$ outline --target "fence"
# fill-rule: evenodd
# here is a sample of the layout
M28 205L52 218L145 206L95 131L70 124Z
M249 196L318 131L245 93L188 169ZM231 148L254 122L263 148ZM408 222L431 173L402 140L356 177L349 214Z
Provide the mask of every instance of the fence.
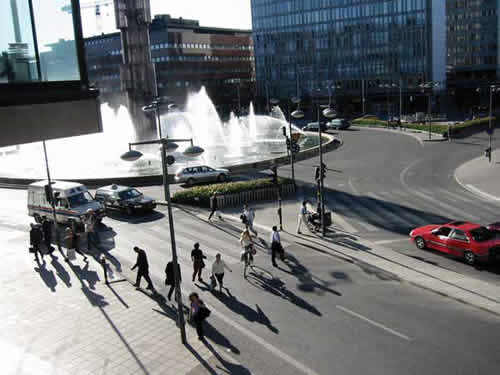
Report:
M266 188L258 189L250 191L246 191L238 193L222 195L218 195L217 199L218 205L220 209L227 207L241 206L246 203L259 201L276 200L278 196L278 192L276 187L270 187ZM281 197L283 198L294 193L295 191L295 186L292 184L281 185Z

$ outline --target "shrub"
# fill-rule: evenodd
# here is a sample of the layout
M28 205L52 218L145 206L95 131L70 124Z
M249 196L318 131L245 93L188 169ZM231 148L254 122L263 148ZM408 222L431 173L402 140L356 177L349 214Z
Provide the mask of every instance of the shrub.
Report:
M172 200L174 203L195 205L205 206L209 206L210 198L214 192L218 192L220 194L233 194L265 188L274 186L271 178L263 178L250 181L243 181L222 183L209 185L197 186L177 192L173 195ZM291 184L292 180L285 178L279 178L278 181L280 185Z

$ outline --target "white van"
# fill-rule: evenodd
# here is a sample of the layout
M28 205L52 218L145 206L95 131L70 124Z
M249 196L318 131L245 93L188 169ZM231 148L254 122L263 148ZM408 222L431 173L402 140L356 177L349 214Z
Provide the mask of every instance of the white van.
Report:
M55 200L56 216L58 223L80 223L83 215L85 215L88 209L92 209L95 213L99 222L105 215L104 207L97 201L92 196L85 185L73 182L59 181L52 181L52 187L53 195ZM45 216L48 220L53 221L52 206L47 200L46 191L48 183L46 180L33 183L28 186L28 212L30 216L34 217L36 222L40 222Z

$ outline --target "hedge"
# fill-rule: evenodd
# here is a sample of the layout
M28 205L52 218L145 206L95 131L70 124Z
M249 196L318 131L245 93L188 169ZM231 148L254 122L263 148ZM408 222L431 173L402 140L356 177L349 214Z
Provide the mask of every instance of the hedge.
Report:
M233 194L242 192L255 190L268 187L273 187L274 185L271 178L261 178L256 180L221 183L208 185L197 186L177 192L173 195L172 200L174 203L195 205L208 206L210 198L215 191L222 195L225 194ZM280 185L283 185L292 183L291 179L278 177L278 181Z
M489 124L489 117L462 122L452 126L452 135L458 133L462 130L465 129L477 127L481 127ZM353 124L361 126L381 126L388 127L388 122L383 120L370 118L369 119L363 118L359 118L352 121ZM429 123L402 123L402 127L407 129L411 129L423 131L428 131L429 127ZM448 125L439 124L435 123L431 123L431 132L440 134L445 137L446 137L448 133ZM494 116L492 119L494 127L496 123L496 118Z

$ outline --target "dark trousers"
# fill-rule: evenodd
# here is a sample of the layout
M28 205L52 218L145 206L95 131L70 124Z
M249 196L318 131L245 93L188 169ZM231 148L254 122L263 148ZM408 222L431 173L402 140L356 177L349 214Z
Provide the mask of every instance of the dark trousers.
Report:
M175 284L171 284L173 285L170 285L170 288L168 294L168 299L170 302L171 298L171 297L175 289ZM174 297L177 302L177 296L175 295Z
M44 242L48 250L49 248L50 250L51 244L51 232L48 232L44 233Z
M39 253L42 258L43 260L43 254L40 248L40 244L38 243L33 243L32 245L34 253L36 259L38 259L38 255Z
M217 211L217 208L212 208L211 212L208 218L210 220L213 216L216 211Z
M279 256L282 261L283 259L283 251L280 243L276 242L273 242L271 246L272 256L272 264L275 265L276 265L276 257Z
M141 278L144 277L144 278L148 283L148 288L153 288L153 285L151 280L149 276L149 270L147 269L139 269L137 273L136 284L137 287L141 286L140 285Z
M98 233L95 231L91 231L87 233L88 250L90 250L92 244L97 250L99 250L100 240Z
M193 316L194 324L195 322L196 331L198 335L199 338L203 338L204 336L203 323L203 319L200 318L198 313Z
M198 275L198 279L201 280L201 276L203 267L203 263L204 262L195 260L193 264L193 268L194 272L193 273L192 280L195 281L196 277L196 275Z
M215 276L219 284L219 285L221 289L223 287L223 283L224 273L219 273L221 274L215 274Z

